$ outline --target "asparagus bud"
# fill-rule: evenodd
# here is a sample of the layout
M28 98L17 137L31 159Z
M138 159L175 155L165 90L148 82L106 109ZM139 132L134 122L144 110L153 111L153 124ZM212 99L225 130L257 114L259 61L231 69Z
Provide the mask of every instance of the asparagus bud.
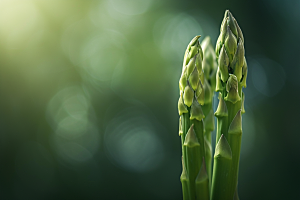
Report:
M228 80L229 75L228 66L229 62L229 58L226 52L224 45L223 45L220 52L219 59L218 58L220 72L221 78L222 81L225 82Z
M225 100L232 102L234 104L239 101L241 100L241 99L238 92L238 84L237 77L235 75L231 74L230 75L226 85L227 97L226 95Z
M220 35L217 42L216 47L216 54L219 59L219 67L224 74L221 75L226 77L226 74L223 69L225 68L224 63L228 67L228 72L233 74L237 77L239 82L241 81L243 75L244 57L244 38L241 30L237 22L230 12L227 10L225 13L222 23L220 31ZM222 51L224 51L228 57L229 62L227 64L227 60L225 55L221 55ZM223 78L223 76L221 81L226 82ZM220 57L222 57L220 61ZM223 60L226 59L226 61Z

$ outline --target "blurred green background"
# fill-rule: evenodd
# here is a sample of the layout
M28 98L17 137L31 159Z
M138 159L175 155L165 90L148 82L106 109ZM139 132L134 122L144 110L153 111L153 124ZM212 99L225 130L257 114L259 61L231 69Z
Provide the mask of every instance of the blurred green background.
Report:
M171 199L182 199L180 177L181 171L181 151L178 124L177 102L179 96L178 81L180 76L184 51L188 43L195 35L210 36L215 45L225 10L230 9L244 33L246 57L248 62L248 87L244 90L246 98L246 113L243 117L243 134L239 181L239 194L241 199L300 199L299 169L300 165L299 132L299 96L300 78L299 44L300 0L282 1L276 0L220 1L146 0L103 0L99 1L69 0L1 0L0 5L0 200L17 199L125 199Z

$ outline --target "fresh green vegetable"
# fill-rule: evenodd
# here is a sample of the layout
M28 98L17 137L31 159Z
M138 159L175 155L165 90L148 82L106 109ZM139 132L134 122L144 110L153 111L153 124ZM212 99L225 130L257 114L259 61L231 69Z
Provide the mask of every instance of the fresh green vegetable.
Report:
M216 89L219 93L219 104L215 115L217 119L216 147L215 149L211 196L211 200L232 200L234 197L238 199L236 190L237 186L242 132L242 114L245 112L244 107L244 95L242 91L242 87L246 87L247 69L247 65L244 53L244 40L242 32L237 22L230 12L227 10L221 25L220 34L216 46L216 53L218 60L218 68L216 76Z
M220 35L216 44L216 57L209 36L204 39L201 47L198 40L200 36L194 37L187 47L184 57L182 73L179 81L180 95L178 103L178 109L180 117L179 124L179 135L181 136L182 152L182 174L180 179L182 183L183 196L184 200L239 200L237 188L242 129L242 114L245 113L244 104L245 96L241 88L246 87L247 69L247 65L244 53L244 40L242 32L237 22L230 12L227 9L221 26ZM217 119L216 144L215 150L213 172L212 169L212 156L211 133L214 129L213 102L214 91L219 92L219 103L215 115Z
M185 53L184 57L182 73L179 81L180 95L178 103L178 109L180 117L179 134L181 136L182 152L182 165L183 169L181 177L183 196L184 200L209 200L209 179L206 171L207 167L205 163L206 159L205 149L204 128L204 116L201 105L205 104L205 89L204 91L205 78L202 66L203 54L202 49L198 40L200 36L195 36L189 44Z

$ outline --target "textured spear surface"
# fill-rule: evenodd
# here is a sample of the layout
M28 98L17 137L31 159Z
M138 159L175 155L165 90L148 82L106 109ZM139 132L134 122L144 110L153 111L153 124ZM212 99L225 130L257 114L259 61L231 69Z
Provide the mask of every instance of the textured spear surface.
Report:
M196 36L191 41L188 46L184 56L182 73L179 81L180 95L178 103L178 111L180 116L179 135L181 136L182 148L182 165L183 169L181 177L183 196L184 200L204 200L209 199L209 181L207 173L207 167L205 163L206 158L205 150L204 127L204 116L201 105L203 105L205 101L205 89L204 91L205 79L202 66L203 54L202 49L198 40L200 36Z
M204 82L205 99L204 104L202 107L203 111L203 113L205 116L204 122L205 132L204 139L205 137L205 147L206 155L205 159L209 181L209 185L211 185L212 171L212 141L211 134L214 129L214 123L213 100L215 89L216 83L216 79L217 65L215 52L211 42L210 36L206 36L203 41L202 40L201 46L203 50L203 69L205 77Z
M242 92L242 87L246 87L247 69L247 65L244 53L244 40L242 32L237 22L230 12L227 10L221 25L219 38L218 38L216 46L216 53L218 61L218 67L216 75L216 91L219 91L219 104L215 115L217 119L216 148L214 158L214 162L212 183L211 200L232 200L234 197L237 198L237 186L242 130L242 114L245 112L244 105L245 96Z

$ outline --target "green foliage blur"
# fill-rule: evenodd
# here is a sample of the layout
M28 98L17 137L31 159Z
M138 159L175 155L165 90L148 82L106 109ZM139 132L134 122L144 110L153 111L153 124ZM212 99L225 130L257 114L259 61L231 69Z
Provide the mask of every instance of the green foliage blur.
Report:
M64 0L2 0L0 4L0 200L21 199L50 199L131 199L182 199L180 179L181 169L181 152L178 124L177 102L179 95L178 81L180 76L184 51L188 43L195 35L210 36L215 45L225 10L230 9L242 29L245 40L245 51L249 69L245 105L246 113L243 117L243 134L239 181L239 199L299 199L299 131L299 92L300 82L299 43L300 1L256 0L236 1L130 0Z

